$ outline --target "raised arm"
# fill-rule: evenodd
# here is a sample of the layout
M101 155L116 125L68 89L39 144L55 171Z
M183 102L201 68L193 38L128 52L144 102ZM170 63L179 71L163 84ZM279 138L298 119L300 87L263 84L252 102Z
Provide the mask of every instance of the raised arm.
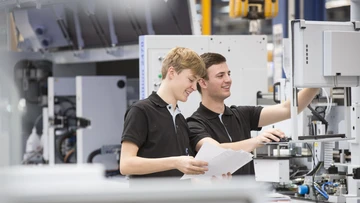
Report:
M290 99L285 102L280 104L264 107L262 111L261 112L258 126L261 127L285 120L290 118L291 112ZM317 88L305 88L298 93L298 113L302 112L311 102L318 92L320 90Z
M224 148L236 150L243 150L249 152L253 151L257 147L263 146L263 143L271 142L273 140L278 141L285 136L283 132L277 129L273 129L273 128L266 130L261 134L253 138L250 138L242 141L223 143L219 143L217 140L213 139L207 130L210 127L205 125L203 122L190 117L187 120L190 132L190 142L192 147L197 151L199 151L203 144L207 142L218 146Z

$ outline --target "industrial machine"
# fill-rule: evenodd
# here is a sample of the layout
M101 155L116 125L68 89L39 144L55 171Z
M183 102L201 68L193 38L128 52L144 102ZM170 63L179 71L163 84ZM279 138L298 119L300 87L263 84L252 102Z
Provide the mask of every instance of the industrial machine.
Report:
M250 20L249 32L253 34L258 34L260 28L259 24L259 20L264 19L271 19L277 16L278 12L278 0L229 0L229 17L232 18L241 18Z
M48 92L48 124L44 125L43 136L47 140L44 144L45 151L49 154L44 153L44 157L49 157L48 162L51 165L63 163L75 163L79 164L96 162L104 164L110 174L119 174L118 166L119 160L121 136L123 125L123 119L127 106L127 82L125 76L78 76L74 78L56 78L50 77L48 80L49 87Z
M358 159L355 155L359 149L359 141L356 123L358 119L352 120L350 114L355 112L357 104L352 102L351 90L350 87L355 87L359 86L359 78L360 74L356 60L354 58L360 50L358 46L360 41L359 22L329 23L331 22L315 22L300 20L291 22L292 44L292 62L293 66L292 71L292 86L293 88L291 102L292 100L292 128L293 126L292 137L294 142L303 142L316 143L346 140L350 142L350 148L353 155L351 163L348 167L347 174L353 174L353 169L357 167L358 163ZM300 87L344 87L344 109L345 131L339 134L329 135L324 128L319 133L314 136L299 136L297 130L297 123L296 119L297 105L296 90ZM355 202L359 200L358 196L359 192L358 182L351 176L346 178L348 194L343 198L347 202ZM316 181L313 180L310 188L313 188L326 199L330 199L325 191L318 188ZM326 148L325 146L321 149L316 149L312 152L320 151L324 152ZM330 182L334 182L330 176L326 181L331 186ZM346 177L342 176L335 179L344 181ZM342 202L341 198L335 198L335 201ZM310 198L316 198L315 194ZM310 174L314 177L316 173ZM320 170L316 168L315 172ZM321 146L322 144L316 144ZM328 172L327 174L333 174Z
M187 1L165 1L161 0L145 1L126 0L122 1L112 0L103 2L90 0L86 1L53 0L49 1L25 0L27 1L5 0L0 3L0 10L6 17L9 48L2 55L2 67L7 78L16 78L14 67L23 60L28 60L30 64L45 60L50 71L48 75L53 77L48 80L43 80L42 91L47 94L40 95L32 95L34 100L42 100L34 108L37 116L31 122L31 128L23 125L23 132L29 131L26 135L21 134L21 127L0 125L2 155L1 163L7 165L49 163L51 165L66 162L74 163L97 162L99 157L114 156L109 154L119 154L123 115L127 106L138 100L139 88L138 79L133 77L138 75L139 43L139 35L157 35L161 34L172 35L178 34L185 35L200 34L200 26L196 18L195 2L191 0ZM21 125L20 117L22 112L18 112L16 104L21 100L22 95L9 96L10 100L1 101L1 107L8 108L9 112L1 113L1 119ZM108 112L109 103L105 100L115 96L104 95L109 90L116 92L116 111ZM28 150L24 150L24 142L30 136L43 143L40 148L34 147L32 139L28 141ZM39 70L35 68L30 71L24 71L23 77L33 78L38 76ZM132 78L110 79L109 75L125 75L132 74ZM38 127L42 125L43 132L31 133L34 121ZM118 165L114 158L108 169L116 169ZM109 123L115 127L107 127L102 122L109 121L105 118L110 119ZM98 138L92 138L94 145L88 143L88 138L95 136L96 133ZM89 78L74 79L79 76L94 76L93 80ZM104 85L97 88L88 89L96 83ZM107 66L112 63L117 63L112 70ZM8 96L7 91L2 91L1 96ZM30 100L23 99L23 104L28 104ZM33 112L22 113L30 117ZM104 116L103 120L97 120L98 116ZM97 99L97 95L103 95L101 99ZM87 93L96 90L100 93ZM15 93L19 90L8 89ZM123 67L126 71L117 71ZM95 109L102 109L102 111L95 112ZM115 86L109 83L116 81ZM76 85L76 79L81 81ZM101 137L101 142L96 139ZM81 95L85 93L85 99ZM98 154L107 154L102 156Z
M288 74L291 90L289 96L291 103L291 119L288 124L290 127L288 135L293 139L288 142L275 144L275 151L268 154L280 158L273 161L269 159L263 162L270 162L266 165L272 169L266 171L260 170L256 176L268 182L278 182L277 188L280 190L286 187L290 189L297 189L295 197L308 200L335 202L359 202L359 159L358 155L360 150L358 125L359 121L358 111L359 93L359 78L360 74L356 58L359 52L360 34L359 1L352 1L352 22L320 22L297 20L291 22L290 52L285 53L285 61L290 60L291 68ZM297 114L297 95L298 89L303 87L332 88L334 98L339 97L334 93L342 90L342 103L338 103L339 107L330 105L328 100L326 106L309 107L309 111L303 113L310 115L306 123L307 118ZM311 164L309 170L305 170L296 177L292 177L293 172L290 166L291 159L286 159L287 163L281 160L282 147L288 152L297 151L294 147L299 146L301 150L308 148L312 157L307 161ZM334 149L341 150L340 163L336 163L333 155ZM342 158L344 150L351 151L351 158L346 160ZM284 163L290 170L283 176L278 177L279 171L284 171ZM265 173L271 171L276 175L266 180ZM297 155L304 155L303 150ZM302 171L299 167L295 172ZM343 144L348 143L349 147Z
M278 1L276 0L230 0L229 3L229 16L233 18L240 17L252 20L261 19L266 19L275 17L278 13Z

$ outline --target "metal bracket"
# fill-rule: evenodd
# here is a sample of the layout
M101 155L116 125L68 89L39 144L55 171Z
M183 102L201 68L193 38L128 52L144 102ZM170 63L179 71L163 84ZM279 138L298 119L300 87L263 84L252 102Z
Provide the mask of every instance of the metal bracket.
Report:
M109 30L111 42L111 46L114 47L117 45L118 45L118 38L115 31L115 26L113 17L112 8L109 3L109 5L107 5L107 10L109 26Z
M84 59L86 56L85 51L84 50L80 50L78 51L74 51L73 56L75 57Z
M360 29L360 21L356 21L352 22L354 26L354 30L357 31L359 31Z
M76 121L76 129L85 128L89 127L91 125L91 121L85 118L77 117L71 117L58 116L54 116L56 117L49 118L49 126L56 128L64 128L69 127L69 119L72 119Z
M119 57L124 55L124 48L122 47L114 47L112 48L107 48L106 53L110 55L117 56Z
M300 28L302 29L306 29L305 20L299 20L300 24Z

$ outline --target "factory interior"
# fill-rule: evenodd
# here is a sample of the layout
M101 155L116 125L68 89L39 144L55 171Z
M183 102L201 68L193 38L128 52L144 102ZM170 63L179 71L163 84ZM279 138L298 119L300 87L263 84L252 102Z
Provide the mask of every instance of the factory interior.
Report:
M221 202L256 203L279 202L304 203L311 202L360 203L360 54L360 0L0 0L0 203L90 203ZM213 64L206 54L215 53L227 59ZM194 55L197 64L186 66L185 51ZM216 102L221 106L221 112L214 111L209 107ZM176 81L189 72L194 79L186 78L186 82ZM213 76L215 68L225 71ZM226 121L230 116L235 122Z

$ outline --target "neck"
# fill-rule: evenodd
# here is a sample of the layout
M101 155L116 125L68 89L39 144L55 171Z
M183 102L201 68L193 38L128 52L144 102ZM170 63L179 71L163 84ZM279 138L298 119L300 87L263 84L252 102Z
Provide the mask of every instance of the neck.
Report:
M167 87L170 85L168 85L166 80L163 80L157 92L157 93L161 99L162 98L166 103L171 104L172 104L173 108L175 109L177 101L174 96L171 90L172 89Z
M224 112L225 108L224 104L224 100L222 99L215 99L211 97L207 94L202 93L202 104L207 108L212 111L216 113L221 114Z

